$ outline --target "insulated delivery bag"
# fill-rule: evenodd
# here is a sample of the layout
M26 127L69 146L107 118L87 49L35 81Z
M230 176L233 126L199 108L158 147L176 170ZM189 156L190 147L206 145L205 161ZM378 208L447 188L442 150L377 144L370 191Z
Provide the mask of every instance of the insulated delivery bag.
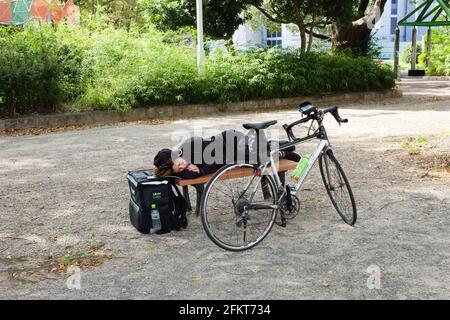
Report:
M147 234L151 232L161 234L187 227L188 222L186 217L187 207L186 201L175 184L173 177L164 177L160 178L153 175L152 170L129 171L127 178L131 195L129 206L130 221L135 228L142 233Z

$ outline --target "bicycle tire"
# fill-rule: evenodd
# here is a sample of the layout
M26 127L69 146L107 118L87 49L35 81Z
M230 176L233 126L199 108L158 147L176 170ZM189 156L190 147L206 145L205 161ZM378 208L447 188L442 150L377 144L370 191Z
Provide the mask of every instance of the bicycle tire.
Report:
M329 197L334 207L344 222L352 226L356 223L357 217L357 212L356 205L352 190L344 171L342 167L336 158L331 150L327 150L319 157L319 164L321 176ZM343 213L343 208L340 207L337 202L331 191L332 187L331 187L327 180L326 169L324 161L324 157L328 157L329 160L335 164L337 170L339 181L341 177L342 179L341 183L344 182L347 190L347 193L350 199L351 207L350 211L348 206L345 208L347 213L351 213L348 216Z
M209 211L208 205L214 185L219 181L225 181L218 179L223 175L232 170L239 167L249 167L253 168L253 166L249 164L228 164L219 169L211 178L208 182L203 193L200 206L200 212L202 224L208 238L220 248L231 251L243 251L252 248L265 239L272 229L278 210L272 209L271 217L266 227L260 236L257 237L255 241L252 241L243 245L233 245L218 237L211 226L209 214L211 215ZM269 186L272 199L271 202L274 204L276 196L276 189L275 184L270 176L264 176L267 180ZM233 214L235 214L235 207L233 207ZM230 205L234 206L235 205L230 202ZM247 177L251 178L252 176Z

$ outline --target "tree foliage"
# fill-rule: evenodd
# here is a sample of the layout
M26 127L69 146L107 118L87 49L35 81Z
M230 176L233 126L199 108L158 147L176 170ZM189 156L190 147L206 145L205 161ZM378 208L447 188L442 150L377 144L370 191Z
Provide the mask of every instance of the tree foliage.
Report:
M431 44L432 42L431 53L426 50L418 57L420 64L424 65L428 55L429 57L429 65L426 71L428 75L437 76L450 76L450 27L443 27L432 30ZM425 42L428 40L425 38Z
M314 38L330 40L336 50L347 51L355 55L367 55L369 51L369 44L371 32L376 19L382 14L387 0L247 0L204 0L204 29L206 34L214 38L229 39L240 24L252 16L254 7L267 22L279 24L293 24L298 28L300 35L300 42L301 52L309 51ZM162 30L174 30L180 27L189 26L195 26L196 21L195 14L195 0L143 0L152 21Z
M351 1L314 0L304 0L300 1L288 0L264 0L261 4L255 6L269 21L286 24L294 24L298 28L300 35L300 44L301 52L309 51L312 44L313 37L324 39L331 39L329 35L316 31L326 29L333 19L350 20L349 10L345 10L347 4L351 4ZM305 39L307 34L310 36L308 41Z
M367 55L369 52L370 35L377 18L379 18L383 12L386 0L343 0L339 1L329 0L265 0L257 8L268 20L280 23L294 23L298 28L300 33L301 49L302 52L309 51L313 38L328 39L332 41L334 49L341 51L348 51L355 55ZM307 33L310 39L306 41Z
M142 5L141 0L75 0L75 4L79 6L82 13L82 17L96 15L104 19L106 19L111 23L117 27L124 27L129 28L133 25L143 25L145 21L144 14L144 8Z
M213 38L230 39L235 31L245 20L248 16L246 9L251 5L257 4L261 0L203 0L203 21L205 34ZM143 3L149 15L150 19L162 31L175 30L181 27L196 26L196 0L143 0Z

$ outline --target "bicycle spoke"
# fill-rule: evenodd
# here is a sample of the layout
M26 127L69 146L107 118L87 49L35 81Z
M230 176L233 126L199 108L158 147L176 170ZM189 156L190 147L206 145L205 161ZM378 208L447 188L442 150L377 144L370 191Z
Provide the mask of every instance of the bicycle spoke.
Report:
M228 247L245 247L247 244L252 246L261 241L268 232L272 226L271 222L275 215L275 210L271 208L256 210L252 209L245 213L244 209L249 204L273 204L274 200L274 189L273 185L268 185L269 195L264 195L261 179L257 179L253 176L245 176L227 180L217 178L211 186L208 185L209 190L204 189L208 195L202 210L202 218L207 220L205 229L212 240Z

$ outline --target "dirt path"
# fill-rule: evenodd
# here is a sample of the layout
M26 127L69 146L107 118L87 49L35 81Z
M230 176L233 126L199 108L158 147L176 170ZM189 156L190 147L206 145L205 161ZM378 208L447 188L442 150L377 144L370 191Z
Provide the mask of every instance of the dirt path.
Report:
M414 157L409 157L400 145L406 136L446 137L450 129L449 82L428 95L414 95L419 84L405 82L410 86L404 98L366 105L344 105L340 114L349 118L349 123L340 127L331 119L326 124L332 143L353 187L358 207L358 222L354 228L346 226L338 217L326 196L316 166L300 194L306 209L285 228L275 227L269 236L253 250L242 253L230 253L216 247L206 236L198 218L191 216L188 230L155 237L138 234L130 225L128 217L129 193L126 182L126 171L150 166L154 154L160 147L173 145L171 138L175 125L180 132L201 126L205 129L240 128L240 124L247 121L278 119L277 127L298 117L298 112L292 111L212 117L159 125L133 125L97 128L37 136L13 137L0 137L0 298L65 299L113 298L162 299L272 298L276 299L329 298L396 298L450 298L450 192L450 179L445 175L437 178L425 175ZM81 272L81 290L68 290L62 269L77 260L88 267ZM367 286L368 268L374 265L381 269L381 289L371 291Z

